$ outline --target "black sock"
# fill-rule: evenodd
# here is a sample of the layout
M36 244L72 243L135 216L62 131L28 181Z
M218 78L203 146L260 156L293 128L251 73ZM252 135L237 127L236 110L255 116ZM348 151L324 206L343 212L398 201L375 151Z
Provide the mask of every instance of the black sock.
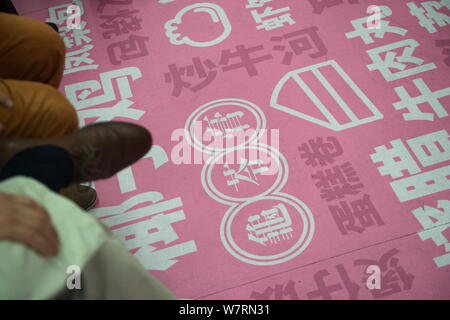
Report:
M59 192L61 188L68 186L73 175L74 165L72 160L68 152L61 148L55 146L48 145L44 146L32 147L16 154L10 159L6 163L0 171L0 181L7 179L11 177L20 175L33 178L44 184L55 192Z
M59 29L57 25L54 23L49 22L45 23L47 24L51 27L57 32L59 33Z

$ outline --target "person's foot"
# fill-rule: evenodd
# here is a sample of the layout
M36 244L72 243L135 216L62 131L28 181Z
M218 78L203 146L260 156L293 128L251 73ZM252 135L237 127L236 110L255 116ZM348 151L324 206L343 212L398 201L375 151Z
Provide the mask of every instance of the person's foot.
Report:
M81 185L77 183L76 185L72 185L68 187L61 189L60 194L76 203L79 207L87 211L94 207L97 201L97 195L96 190L88 186Z
M60 147L68 152L72 159L74 164L74 171L70 184L74 184L108 178L112 176L119 171L129 166L145 155L150 149L152 145L152 138L150 132L145 128L141 126L124 122L105 122L86 126L70 134L59 138L43 139L6 138L0 140L0 168L15 154L28 148L46 145L52 145Z

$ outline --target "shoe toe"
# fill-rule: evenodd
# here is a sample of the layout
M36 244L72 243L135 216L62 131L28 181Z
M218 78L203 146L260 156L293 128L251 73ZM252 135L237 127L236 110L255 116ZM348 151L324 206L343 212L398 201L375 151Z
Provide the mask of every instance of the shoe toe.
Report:
M125 154L127 162L132 161L136 161L147 154L147 152L152 148L153 139L151 133L144 127L135 124L122 122L118 122L114 124L114 128L124 140L123 143L126 149Z

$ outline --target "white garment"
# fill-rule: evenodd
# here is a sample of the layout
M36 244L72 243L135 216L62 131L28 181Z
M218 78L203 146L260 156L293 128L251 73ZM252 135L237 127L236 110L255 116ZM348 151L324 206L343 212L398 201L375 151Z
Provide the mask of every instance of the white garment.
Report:
M20 243L4 240L0 240L0 299L49 299L53 298L72 299L174 299L173 294L148 272L117 238L95 218L79 208L76 204L52 191L36 180L25 177L14 177L0 183L0 192L27 196L33 199L47 210L60 239L60 250L57 256L50 258L45 258L34 250ZM81 289L67 289L67 279L71 274L66 273L68 267L74 265L81 268Z

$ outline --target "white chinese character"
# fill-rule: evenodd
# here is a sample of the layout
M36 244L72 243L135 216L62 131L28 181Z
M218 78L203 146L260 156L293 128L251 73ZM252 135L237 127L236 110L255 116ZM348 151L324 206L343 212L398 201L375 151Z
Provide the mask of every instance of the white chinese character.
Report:
M82 110L77 112L79 118L80 126L82 126L85 124L85 120L91 118L96 118L95 122L107 122L112 120L117 117L124 117L129 119L138 120L145 114L145 111L133 108L129 108L135 103L133 101L126 99L119 101L111 107L89 108L91 109Z
M443 191L446 191L450 189L450 165L419 174L406 178L401 179L390 183L391 186L398 198L400 202L404 202Z
M389 32L398 34L403 36L409 31L403 28L390 26L390 22L382 19L386 17L391 16L392 12L390 8L386 6L379 6L380 12L380 19L377 23L377 27L375 28L364 27L366 26L370 20L372 16L368 16L357 19L351 20L351 23L355 29L354 31L348 32L345 34L348 39L351 39L357 37L361 37L365 44L369 44L375 42L371 36L373 33L376 38L384 38L385 33Z
M429 1L420 3L424 9L420 8L413 2L406 3L410 9L410 13L418 18L419 23L422 27L426 28L429 33L433 33L438 32L434 25L436 24L440 27L447 26L445 25L450 24L450 17L442 13L435 11L440 9L445 5L450 11L450 4L448 0L447 1L443 0L441 3L434 1Z
M234 132L248 129L250 125L246 124L241 124L241 119L244 114L242 111L238 111L234 112L228 113L224 116L218 112L215 114L213 119L209 120L207 116L203 117L203 121L206 121L208 126L207 131L212 131L216 135L223 135L226 137L231 137Z
M99 75L101 81L93 80L84 81L68 85L65 86L65 90L66 96L78 111L79 110L104 103L113 101L117 99L113 86L113 79L118 87L120 99L122 100L133 97L131 90L128 77L130 76L133 81L142 77L141 71L136 67L128 67L101 73ZM103 89L103 94L94 96L89 98L92 94Z
M273 1L274 0L248 0L248 5L247 3L246 8L252 8L261 7L265 5L265 3Z
M444 245L447 254L434 258L435 263L439 267L447 266L450 265L450 244L444 234L447 229L450 228L450 200L438 200L436 208L428 206L420 207L412 211L412 212L425 230L418 232L419 237L424 241L431 238L438 247Z
M86 35L91 33L91 29L85 29L86 25L86 21L82 21L79 28L73 28L71 29L66 26L65 27L61 27L59 28L59 32L63 38L66 47L68 48L72 48L74 44L74 41L76 46L82 45L84 43L89 43L93 40L87 36Z
M98 64L93 64L95 61L89 58L89 52L93 47L93 45L86 45L82 47L84 48L78 50L69 52L66 54L64 74L68 74L81 71L88 70L93 70L98 68ZM80 66L81 63L85 64Z
M136 190L136 185L133 173L131 166L124 169L117 173L119 184L122 194ZM157 145L153 145L151 149L143 158L143 159L147 158L151 158L153 160L154 168L157 169L164 164L168 162L168 157L166 151L162 147Z
M136 120L141 118L145 111L137 109L129 108L134 103L129 100L133 95L130 86L129 75L133 81L142 77L140 70L135 67L129 67L102 73L100 75L101 82L94 80L85 81L65 86L66 96L76 109L80 120L80 126L84 125L85 119L90 118L99 118L95 121L110 121L117 117L125 117ZM119 99L113 107L101 107L87 109L87 108L116 100ZM113 78L119 90L119 97L117 97L113 86ZM103 89L103 94L98 95L88 98L95 92Z
M422 226L424 230L418 233L420 237L423 241L431 238L438 247L448 242L448 239L445 237L444 232L446 229L450 227L450 200L437 200L437 208L425 205L424 208L420 207L412 211L412 212Z
M383 145L375 148L375 153L370 155L373 163L382 162L383 165L377 168L381 176L390 175L392 179L403 177L403 173L406 169L411 175L421 172L421 170L417 164L408 151L404 144L399 138L390 142L392 147L388 149Z
M79 13L81 17L84 13L84 10L82 2L82 0L74 0L70 3L64 4L63 5L55 6L49 8L49 18L46 19L46 22L50 22L54 23L58 25L62 25L68 18L69 14L67 8L68 8L73 5L77 5L80 9Z
M224 164L224 170L223 175L226 177L230 177L230 180L227 180L227 186L234 186L235 190L239 192L238 185L241 181L246 181L258 185L257 179L257 174L261 174L261 173L269 170L268 166L262 166L262 160L259 159L250 161L246 159L242 158L240 160L240 164L239 168L237 172L233 169L230 168L229 164Z
M289 13L284 14L277 17L268 18L266 17L277 15L282 12L290 11L290 8L288 7L276 10L272 10L272 7L267 7L262 14L258 14L257 10L252 10L251 12L255 20L259 24L256 28L259 30L261 29L270 30L282 27L286 23L292 25L296 23L291 17Z
M419 79L413 80L421 95L415 97L411 97L402 85L393 89L402 100L393 104L393 105L396 110L406 109L410 112L402 114L405 120L421 120L434 121L434 113L425 113L420 110L418 106L423 103L428 103L439 118L448 117L448 113L439 101L439 99L450 95L450 87L432 92L420 77Z
M401 140L398 139L391 142L392 148L388 149L384 146L375 147L376 152L370 155L374 163L381 162L384 164L378 167L378 170L382 176L389 174L393 179L403 177L405 169L413 176L390 182L392 188L401 202L407 201L421 197L450 189L450 165L426 172L418 174L421 170L410 154ZM449 136L446 130L442 130L410 139L406 141L424 168L425 167L450 160L450 147Z
M388 82L431 70L436 69L435 63L423 64L424 60L413 56L415 48L419 46L418 42L412 39L408 39L386 45L373 49L367 51L374 64L366 65L370 71L379 70L385 79ZM418 65L418 67L408 68L405 63L410 63ZM398 56L395 50L404 47L402 54ZM401 70L401 71L394 73L391 72L390 68ZM381 57L381 53L383 53L386 52L384 60Z
M166 270L179 261L173 259L196 251L197 250L194 240L167 246L180 239L172 225L186 218L182 209L182 201L180 197L169 200L162 201L164 196L157 192L149 192L137 195L118 206L95 209L91 212L98 218L106 217L102 221L126 246L130 250L137 250L134 254L147 270ZM148 202L153 204L137 209L129 210L137 205ZM157 250L153 245L162 241L166 247Z
M407 140L408 145L412 150L420 162L423 167L425 167L444 162L450 160L450 143L449 139L450 137L445 129L411 139Z
M248 217L248 224L245 226L248 233L248 239L264 246L268 243L275 244L283 240L288 240L292 239L292 221L286 207L283 203L281 203L268 210L262 210L260 214Z
M441 0L441 2L440 2L442 6L445 6L449 11L450 9L450 0Z

